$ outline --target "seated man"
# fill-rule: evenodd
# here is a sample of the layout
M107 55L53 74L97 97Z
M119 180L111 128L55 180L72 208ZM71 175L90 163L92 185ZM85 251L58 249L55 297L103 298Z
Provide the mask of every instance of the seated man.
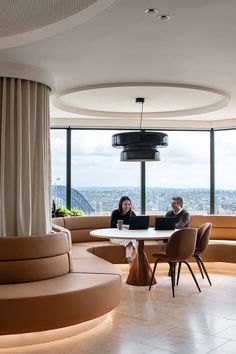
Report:
M183 209L183 199L180 197L173 197L171 202L172 210L168 211L165 215L165 217L175 217L177 218L177 222L175 226L176 229L180 229L188 226L188 225L190 221L190 215L187 211Z

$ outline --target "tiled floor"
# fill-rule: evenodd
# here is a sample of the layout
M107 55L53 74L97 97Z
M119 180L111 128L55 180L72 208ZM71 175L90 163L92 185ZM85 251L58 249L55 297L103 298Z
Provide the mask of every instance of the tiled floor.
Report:
M211 271L210 274L213 285L211 288L206 280L201 279L199 273L196 272L202 292L199 293L189 273L182 272L179 286L176 290L176 298L172 299L170 280L165 269L158 273L158 285L154 286L150 293L146 287L135 287L126 285L127 267L123 266L123 296L120 306L99 326L85 333L65 339L50 343L24 347L4 349L0 350L0 353L19 354L81 354L139 354L143 353L156 354L179 353L193 354L210 353L214 354L229 353L236 354L236 272L227 272Z

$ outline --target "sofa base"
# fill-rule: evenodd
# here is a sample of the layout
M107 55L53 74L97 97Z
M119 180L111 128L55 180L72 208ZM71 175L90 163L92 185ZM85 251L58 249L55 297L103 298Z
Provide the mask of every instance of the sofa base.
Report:
M120 275L112 274L91 274L69 273L66 275L52 279L34 282L15 284L9 284L1 285L0 302L1 313L0 330L0 335L40 331L70 326L90 320L101 316L115 308L120 303L121 293L121 282Z

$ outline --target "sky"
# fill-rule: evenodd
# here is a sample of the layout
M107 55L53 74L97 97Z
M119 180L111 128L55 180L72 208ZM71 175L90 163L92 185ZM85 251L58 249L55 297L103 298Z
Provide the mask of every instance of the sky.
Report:
M120 149L113 148L111 144L111 136L119 131L103 130L72 130L72 187L115 187L130 186L139 187L140 183L140 163L136 162L120 162ZM186 188L209 188L210 182L210 149L209 132L192 132L168 131L169 141L168 147L160 149L161 158L161 162L146 162L146 183L147 187ZM236 158L235 154L236 148L236 130L230 131L220 131L215 133L216 189L236 189ZM65 130L51 130L52 172L52 184L65 184L66 178L66 134Z

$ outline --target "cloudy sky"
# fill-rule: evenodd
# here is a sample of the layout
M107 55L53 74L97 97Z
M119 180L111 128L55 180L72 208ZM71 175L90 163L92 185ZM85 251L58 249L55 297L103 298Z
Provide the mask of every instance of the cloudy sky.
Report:
M114 149L111 145L111 136L118 131L72 130L72 186L77 187L85 187L89 186L104 187L140 186L140 163L128 162L120 162L120 149ZM147 186L152 187L169 187L187 188L192 187L197 188L201 187L205 188L209 188L210 173L209 167L210 153L209 132L181 132L167 132L169 139L169 147L160 150L161 156L161 162L152 162L146 163L146 176ZM236 130L231 131L226 131L216 132L215 137L216 149L215 147L216 163L216 188L229 189L236 189ZM52 130L51 135L52 157L52 184L65 184L66 178L66 134L65 130Z

